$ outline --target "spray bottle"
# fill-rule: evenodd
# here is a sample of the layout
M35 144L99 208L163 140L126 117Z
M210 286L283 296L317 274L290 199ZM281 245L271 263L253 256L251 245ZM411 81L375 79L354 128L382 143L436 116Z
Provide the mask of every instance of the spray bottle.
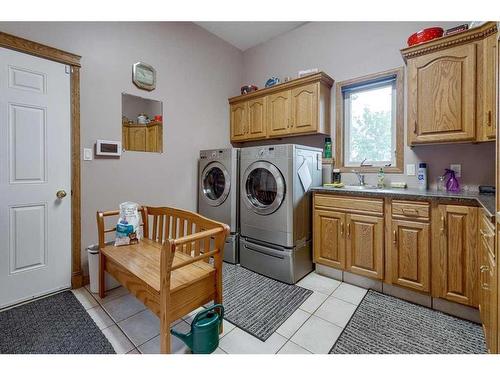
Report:
M445 172L444 177L448 176L448 179L446 183L446 190L449 192L459 192L460 190L460 186L458 181L455 175L455 171L454 171L450 169L445 169Z

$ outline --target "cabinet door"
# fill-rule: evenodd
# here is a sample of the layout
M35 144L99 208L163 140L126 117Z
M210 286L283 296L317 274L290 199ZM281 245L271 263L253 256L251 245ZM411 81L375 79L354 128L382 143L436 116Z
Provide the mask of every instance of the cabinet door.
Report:
M393 232L391 257L392 257L392 283L423 292L428 292L430 288L430 232L429 228L430 224L426 223L398 220L392 220L392 226Z
M241 103L233 104L230 107L230 118L231 138L231 142L239 142L247 138L247 105L246 101Z
M129 128L129 147L131 151L146 151L146 127L144 126L135 126Z
M155 125L151 126L148 126L147 130L146 145L146 151L151 152L159 152L158 149L157 141L158 133L158 127Z
M489 293L489 301L488 305L489 309L489 314L488 318L489 326L488 330L489 334L489 340L487 341L489 345L489 349L491 353L498 353L498 285L498 279L497 268L495 263L495 259L489 256L489 285L487 285Z
M353 273L373 278L379 279L383 279L383 267L384 261L383 257L384 249L384 218L365 215L347 214L346 220L347 224L346 257L346 270Z
M298 133L315 132L318 127L318 99L319 83L315 83L309 85L293 89L291 92L292 105L291 128L291 133Z
M273 136L286 135L290 133L291 91L287 90L279 93L273 94L268 97L268 135Z
M489 312L489 301L490 301L488 288L484 286L488 284L489 273L487 273L489 265L488 254L488 250L487 241L482 232L479 241L479 271L480 269L479 278L479 283L480 287L479 292L479 300L478 305L482 324L486 340L488 343L489 329L490 325Z
M433 273L439 281L439 296L452 301L476 307L478 306L478 289L479 263L477 239L478 223L477 208L472 207L449 205L439 205L440 221L438 225L440 242L439 263L433 265Z
M345 237L344 233L345 227L345 214L340 212L324 210L320 210L314 209L313 228L314 235L313 242L314 262L341 269L345 269Z
M497 46L496 35L491 35L483 41L483 77L482 84L483 94L481 124L483 131L483 140L491 140L495 139L496 127L496 105L495 100L496 96L496 70Z
M476 119L475 115L476 107L476 44L472 43L435 52L409 60L408 65L408 144L448 142L474 140L475 136Z
M267 98L263 97L248 101L248 138L251 139L265 138L267 131L267 116L266 110Z

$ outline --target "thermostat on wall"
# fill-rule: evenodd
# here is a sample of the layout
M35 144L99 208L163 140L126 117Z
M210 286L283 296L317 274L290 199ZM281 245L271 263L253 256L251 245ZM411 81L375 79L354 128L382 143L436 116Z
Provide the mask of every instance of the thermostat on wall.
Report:
M122 143L119 141L97 140L96 141L96 155L99 156L106 156L119 157L121 156L122 148Z

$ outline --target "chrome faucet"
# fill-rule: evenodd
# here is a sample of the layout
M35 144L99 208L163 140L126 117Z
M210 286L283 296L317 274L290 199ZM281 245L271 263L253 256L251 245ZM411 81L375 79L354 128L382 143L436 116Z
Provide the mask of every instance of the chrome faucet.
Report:
M365 175L356 170L352 170L352 172L356 174L357 178L358 178L359 186L364 186L365 184Z
M365 184L365 175L360 172L361 171L352 170L352 172L356 174L357 178L358 178L359 186L364 186ZM373 166L370 164L365 164L365 163L367 159L365 158L360 164L360 168L369 166Z

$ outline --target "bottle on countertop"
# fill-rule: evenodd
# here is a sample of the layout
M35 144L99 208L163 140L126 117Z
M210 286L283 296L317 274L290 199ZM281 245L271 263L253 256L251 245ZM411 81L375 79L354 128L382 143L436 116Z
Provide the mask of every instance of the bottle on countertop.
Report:
M325 138L324 150L323 157L326 159L331 159L332 157L332 142L330 137L326 137L328 138Z
M383 168L380 168L378 173L377 176L377 187L380 188L384 188L385 186L385 174Z
M427 173L427 163L419 163L417 174L417 180L418 186L420 190L427 190L428 186Z

